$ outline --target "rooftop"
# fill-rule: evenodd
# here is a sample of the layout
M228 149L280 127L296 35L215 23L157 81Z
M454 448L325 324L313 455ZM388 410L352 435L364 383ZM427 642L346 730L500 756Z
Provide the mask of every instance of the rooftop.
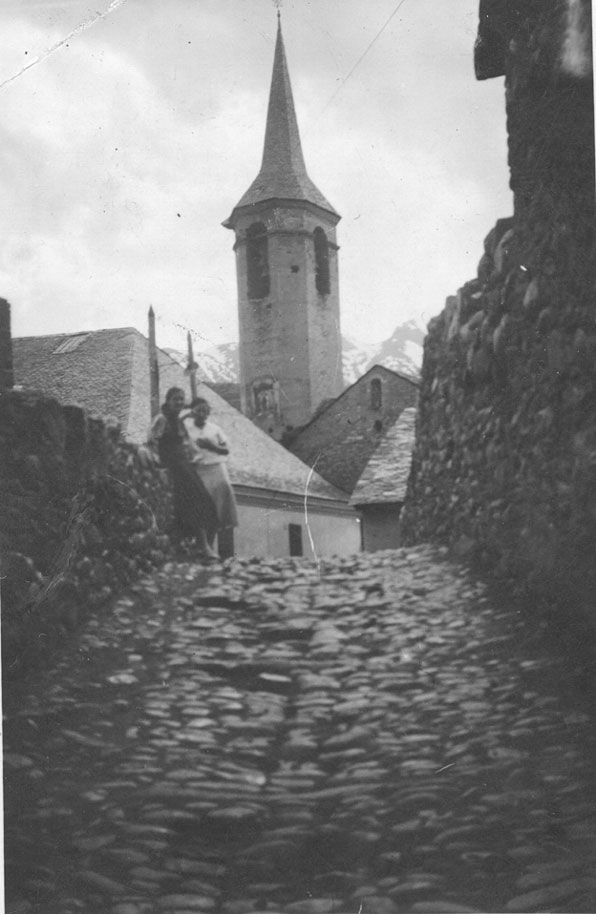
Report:
M129 327L72 334L18 338L13 340L15 383L27 389L41 390L66 404L76 404L102 417L113 416L119 421L125 438L137 444L147 440L151 418L150 412L148 340L135 328ZM325 481L307 465L271 438L206 384L198 382L196 391L210 403L213 420L220 425L230 442L229 474L233 483L267 490L304 496L307 491L310 496L347 503L347 496ZM181 365L163 350L157 349L161 397L170 386L180 386L190 396L189 376Z
M357 506L403 502L405 498L415 438L415 427L416 409L411 407L404 410L396 421L388 430L373 453L357 483L350 500L351 506Z

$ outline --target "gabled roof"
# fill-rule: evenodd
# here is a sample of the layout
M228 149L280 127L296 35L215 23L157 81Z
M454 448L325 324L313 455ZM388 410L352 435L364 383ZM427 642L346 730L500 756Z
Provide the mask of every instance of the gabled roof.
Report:
M241 397L240 384L237 382L209 382L209 387L236 409L241 411Z
M42 390L66 404L76 404L102 417L113 416L120 422L124 436L132 442L141 443L147 440L151 419L150 412L148 340L137 330L131 327L82 333L13 339L15 384L25 388ZM304 496L305 492L314 497L347 503L347 497L265 433L205 384L199 383L196 391L209 402L215 422L221 426L230 443L229 474L234 484ZM189 377L182 366L167 353L157 349L161 398L171 386L180 386L191 399Z
M382 436L383 430L388 428L406 408L416 406L418 395L417 383L382 365L375 365L312 418L310 422L296 431L288 444L289 449L303 461L316 467L321 476L347 493L351 493ZM381 381L381 402L373 404L371 378Z
M325 413L330 409L334 409L341 405L342 399L347 397L350 391L363 383L371 373L384 373L398 377L408 382L415 388L419 388L419 383L416 379L380 364L375 364L368 369L363 375L358 378L351 384L346 387L338 397L325 400L318 406L312 418L303 426L299 429L293 439L295 442L299 439L302 432L317 423L324 421Z
M131 403L132 377L135 347L142 336L134 327L85 332L13 339L14 383L29 389L39 389L65 403L77 403L85 406L88 411L106 416L111 415L118 419L125 434L128 434Z
M361 506L403 502L405 498L415 438L415 427L416 409L411 407L404 410L396 421L387 431L374 451L356 485L350 500L351 506Z
M280 22L278 27L270 92L262 163L258 175L238 203L229 219L224 222L225 227L232 228L235 210L275 199L307 202L322 208L339 219L339 215L314 184L307 173L302 150Z
M238 484L291 493L304 496L307 491L309 495L348 502L347 496L322 478L307 465L260 429L250 420L203 383L197 385L198 395L204 397L211 406L213 421L221 427L229 441L230 453L227 466L231 481Z

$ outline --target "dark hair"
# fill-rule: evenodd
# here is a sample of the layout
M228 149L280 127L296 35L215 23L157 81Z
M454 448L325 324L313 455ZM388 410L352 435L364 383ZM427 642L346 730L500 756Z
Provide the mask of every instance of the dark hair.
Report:
M174 386L168 389L166 393L164 402L163 406L167 406L169 400L176 394L182 394L182 396L185 396L184 391L182 388Z
M179 387L174 386L170 388L169 388L167 392L166 391L165 399L166 401L171 398L174 394L182 393L184 396L184 393L183 389Z
M210 405L206 399L201 397L195 397L190 404L190 409L194 409L197 405L205 405L210 411L211 409Z

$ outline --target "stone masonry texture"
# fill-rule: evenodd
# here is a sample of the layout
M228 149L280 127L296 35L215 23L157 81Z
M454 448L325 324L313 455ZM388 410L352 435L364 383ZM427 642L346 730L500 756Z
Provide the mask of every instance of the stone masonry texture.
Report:
M370 458L387 430L406 408L416 406L418 394L418 383L377 364L372 368L318 414L289 441L288 448L299 458L310 466L315 466L317 473L329 482L346 492L351 493ZM374 405L371 393L371 385L373 381L380 383L381 395L381 405Z
M442 314L431 322L425 346L417 437L403 523L405 542L435 540L477 558L504 580L560 601L559 606L592 604L596 575L594 548L596 541L596 337L594 310L594 138L592 78L590 74L589 3L542 0L523 4L484 2L483 40L491 39L491 7L498 13L506 86L511 184L514 194L514 216L499 221L486 239L477 277L449 299ZM496 64L485 59L487 77Z
M56 641L76 625L81 609L104 602L117 589L165 559L171 547L166 533L171 519L171 500L168 482L156 468L141 466L135 447L122 441L118 429L92 417L77 407L62 406L54 399L35 392L5 391L0 397L0 546L2 561L2 626L3 676L9 678L40 659Z
M338 219L308 204L279 204L274 202L262 206L258 212L241 212L235 220L240 346L240 371L244 411L268 432L272 426L277 438L286 426L295 427L306 423L323 400L338 396L342 390L341 353L338 265L335 224ZM267 228L269 269L271 280L270 294L262 299L250 299L248 293L246 251L246 231L257 220ZM279 384L279 425L255 412L252 390L254 382L270 377ZM324 228L329 244L330 290L327 295L317 292L315 277L314 232L315 228Z
M324 561L235 559L209 569L190 563L167 563L89 614L77 635L66 639L50 670L7 684L4 695L6 910L18 914L463 914L475 912L591 912L596 911L594 678L586 659L566 652L540 615L532 617L509 600L496 600L487 587L435 548L423 547Z

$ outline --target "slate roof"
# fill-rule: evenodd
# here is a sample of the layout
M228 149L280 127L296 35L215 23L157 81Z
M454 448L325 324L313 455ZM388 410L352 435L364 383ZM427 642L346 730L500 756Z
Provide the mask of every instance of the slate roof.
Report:
M387 431L374 451L356 485L350 500L352 506L373 505L403 502L405 498L415 438L415 427L416 409L411 407L404 410L396 421Z
M120 421L123 431L128 434L131 401L132 377L136 337L143 337L132 327L85 332L13 339L13 352L15 383L29 389L41 390L63 402L84 405L88 411L104 416L113 415Z
M231 481L237 484L303 495L308 488L308 493L313 496L332 499L348 503L348 496L323 479L307 465L260 429L250 420L204 384L197 384L198 395L204 397L211 406L213 421L221 427L229 440L230 454L227 466Z
M13 339L15 384L27 389L42 390L66 404L76 404L97 415L117 417L126 439L139 444L147 440L150 423L148 340L137 329L131 327L81 333ZM232 482L240 485L302 496L308 487L308 495L347 504L347 497L265 433L206 384L197 383L197 393L210 403L213 420L222 428L230 443L229 473ZM163 350L157 349L161 398L170 386L179 386L185 390L190 401L190 381L185 369Z
M224 226L232 228L235 210L273 199L293 200L315 204L340 219L339 215L314 184L307 173L302 150L281 28L279 23L278 28L267 117L263 156L260 170L256 178L237 204Z
M209 387L236 409L241 410L241 397L240 384L237 382L210 382Z
M317 471L327 480L347 493L352 493L367 463L382 437L383 431L390 427L405 409L416 405L418 396L418 386L415 381L382 365L374 365L360 378L348 387L335 399L322 406L308 423L295 432L288 446L295 455L308 464L316 463ZM379 378L383 385L382 407L378 409L372 408L370 401L370 381L372 377Z

